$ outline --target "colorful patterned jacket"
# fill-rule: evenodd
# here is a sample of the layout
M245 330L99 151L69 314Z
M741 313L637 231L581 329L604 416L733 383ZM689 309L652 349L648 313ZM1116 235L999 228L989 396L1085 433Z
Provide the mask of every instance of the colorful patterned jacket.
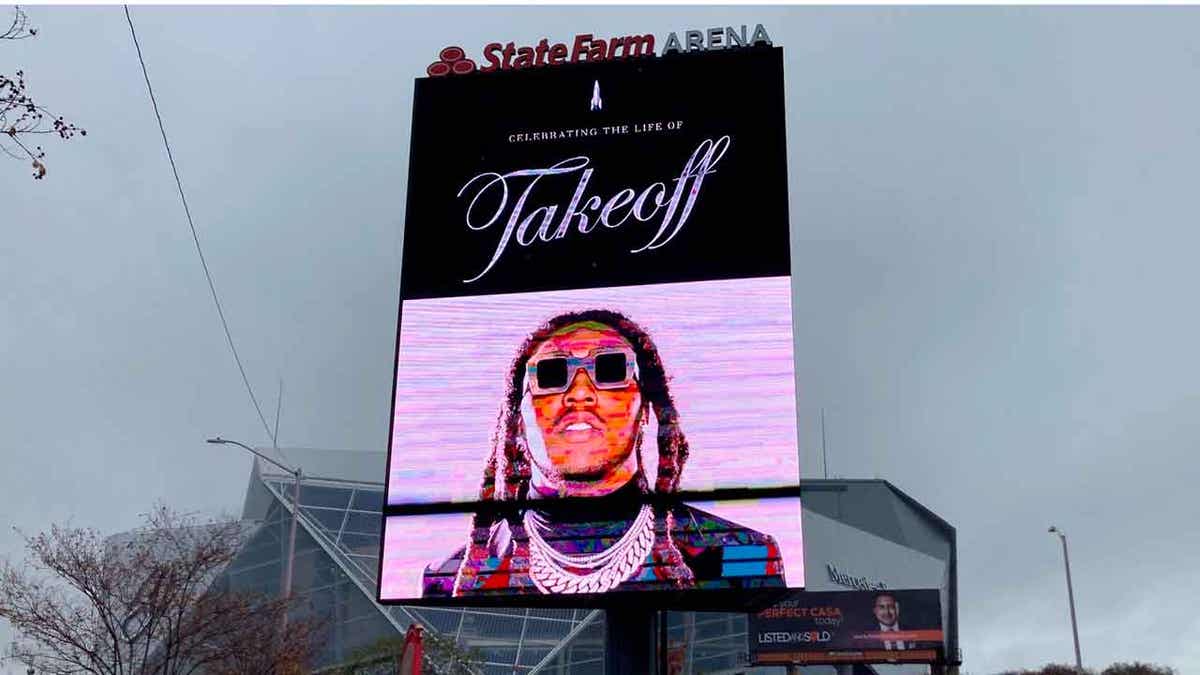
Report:
M664 535L669 526L671 546L656 545L641 564L612 591L660 590L684 588L721 589L785 587L783 562L775 538L685 504L678 504L656 514L654 525L658 541L668 541ZM463 566L467 546L461 547L446 559L426 567L423 577L423 597L451 597L460 571L459 596L482 596L536 594L541 592L530 576L529 542L520 535L522 527L513 527L502 519L479 537L487 536L487 544L476 549L475 559ZM602 551L623 535L631 525L634 513L626 518L556 523L554 536L545 538L558 552L575 554Z

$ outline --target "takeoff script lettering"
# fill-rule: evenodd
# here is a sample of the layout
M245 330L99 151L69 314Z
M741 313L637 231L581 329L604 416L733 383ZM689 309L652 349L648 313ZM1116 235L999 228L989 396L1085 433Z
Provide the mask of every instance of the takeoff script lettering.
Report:
M587 186L594 171L587 156L572 157L545 168L519 170L503 174L488 172L472 177L458 192L458 197L470 195L465 217L467 227L473 231L484 232L499 222L503 222L496 246L493 254L481 272L463 283L471 283L483 277L496 265L514 239L518 246L525 247L566 237L573 226L580 235L589 235L598 225L615 230L632 217L642 223L652 223L653 235L631 253L657 249L671 241L684 226L698 198L705 177L715 172L717 165L730 146L730 136L724 136L714 141L708 138L702 141L684 165L672 188L663 182L654 182L640 191L630 188L620 190L606 200L598 195L587 196ZM543 178L578 173L578 179L569 201L560 212L560 204L552 203L528 207L538 202L535 192ZM510 205L510 194L520 194Z

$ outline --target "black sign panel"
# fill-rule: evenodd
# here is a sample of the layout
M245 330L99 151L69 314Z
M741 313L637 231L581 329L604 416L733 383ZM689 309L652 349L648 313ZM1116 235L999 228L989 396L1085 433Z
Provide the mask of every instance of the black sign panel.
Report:
M750 648L754 662L764 664L777 663L932 662L938 660L944 645L939 590L895 590L793 593L785 600L750 616L749 627Z
M789 257L781 48L758 47L718 52L562 66L540 70L421 79L416 89L401 289L403 299L732 278L788 275Z

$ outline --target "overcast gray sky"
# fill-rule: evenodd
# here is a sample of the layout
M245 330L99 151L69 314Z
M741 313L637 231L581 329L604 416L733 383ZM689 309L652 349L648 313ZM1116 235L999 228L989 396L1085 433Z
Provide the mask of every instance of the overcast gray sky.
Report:
M1141 658L1200 673L1200 530L1195 486L1200 475L1200 321L1196 311L1200 134L1200 8L336 8L133 8L133 15L202 242L252 384L272 417L278 377L285 379L280 445L385 449L413 82L447 43L475 53L492 40L568 39L579 31L609 36L761 22L785 50L796 348L803 468L820 475L819 409L826 408L832 475L887 478L958 527L962 643L967 671L977 674L1072 659L1060 549L1045 528L1057 523L1070 537L1085 665ZM156 499L187 510L238 512L247 480L248 457L202 442L212 434L269 445L230 356L191 240L121 7L30 7L38 38L0 45L0 73L24 67L32 94L90 132L69 144L47 141L49 176L34 182L25 163L0 163L0 555L21 552L11 525L32 532L66 519L106 531L127 530ZM697 106L711 95L740 96L753 105L753 92L696 92Z

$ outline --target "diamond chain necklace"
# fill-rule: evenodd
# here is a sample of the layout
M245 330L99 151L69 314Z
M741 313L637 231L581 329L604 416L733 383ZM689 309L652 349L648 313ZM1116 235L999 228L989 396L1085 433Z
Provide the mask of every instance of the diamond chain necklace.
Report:
M524 522L530 545L530 577L542 593L601 593L611 590L630 577L642 564L653 547L654 535L654 513L650 505L643 505L637 517L621 538L606 550L590 554L565 554L554 549L543 537L541 530L550 529L547 523L531 510L525 513ZM563 567L591 570L580 574Z

